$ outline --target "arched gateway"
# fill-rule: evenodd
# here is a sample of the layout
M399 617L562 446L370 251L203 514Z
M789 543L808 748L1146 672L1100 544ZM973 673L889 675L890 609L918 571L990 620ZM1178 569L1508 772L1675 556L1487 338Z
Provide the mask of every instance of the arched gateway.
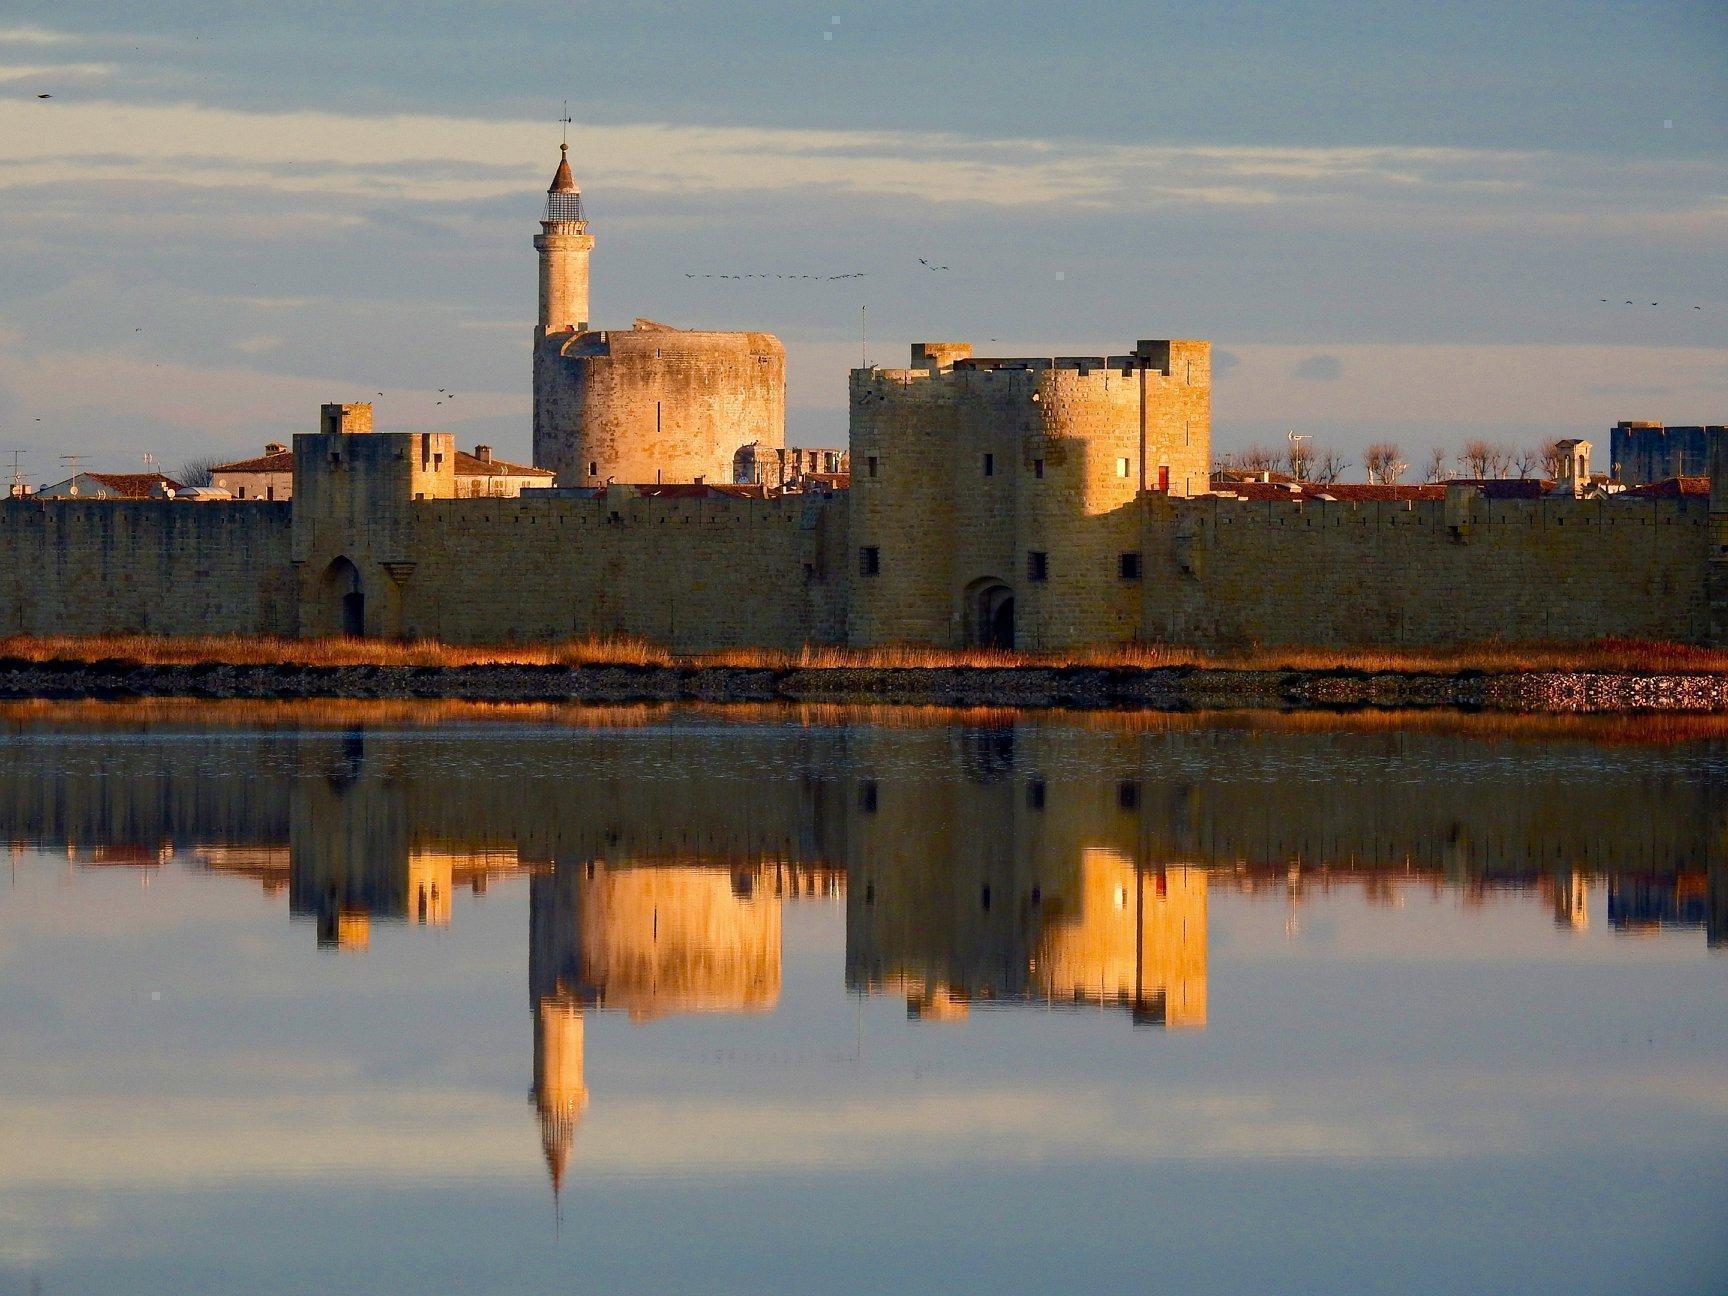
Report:
M328 632L353 637L363 636L365 632L365 599L360 572L353 562L345 557L337 557L326 570L322 582L324 615Z
M1012 649L1015 644L1015 597L1011 588L997 577L984 577L968 586L966 594L966 640L968 646L993 649Z

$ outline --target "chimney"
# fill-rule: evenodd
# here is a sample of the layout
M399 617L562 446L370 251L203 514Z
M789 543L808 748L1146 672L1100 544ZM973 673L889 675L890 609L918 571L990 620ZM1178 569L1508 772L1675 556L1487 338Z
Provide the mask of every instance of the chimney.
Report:
M489 445L481 444L475 447L475 457L485 463L492 463L492 450Z
M270 456L285 453L287 448L284 444L277 442L270 442L265 444L264 451L265 455Z

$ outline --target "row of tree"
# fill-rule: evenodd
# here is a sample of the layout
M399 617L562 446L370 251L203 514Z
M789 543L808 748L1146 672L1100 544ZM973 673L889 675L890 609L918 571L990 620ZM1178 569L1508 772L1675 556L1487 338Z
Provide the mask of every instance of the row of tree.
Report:
M1424 483L1437 483L1452 479L1560 478L1568 457L1558 441L1548 441L1532 447L1516 448L1475 438L1464 443L1455 455L1443 447L1434 447L1425 462L1421 478ZM1336 451L1302 440L1292 441L1288 449L1280 451L1257 445L1225 456L1218 466L1228 470L1284 473L1301 481L1327 486L1341 481L1353 464ZM1381 441L1367 445L1362 463L1368 483L1391 484L1401 482L1412 467L1397 442Z

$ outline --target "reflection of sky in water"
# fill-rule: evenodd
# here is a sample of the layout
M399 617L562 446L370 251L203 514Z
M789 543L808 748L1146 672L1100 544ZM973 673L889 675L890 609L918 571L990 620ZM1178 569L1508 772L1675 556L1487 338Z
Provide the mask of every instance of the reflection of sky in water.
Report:
M0 906L0 1286L45 1290L514 1291L554 1283L604 1290L816 1290L1711 1291L1728 1272L1718 1219L1728 1181L1728 965L1692 918L1722 904L1710 833L1721 748L1191 727L1147 735L1046 724L983 747L948 730L701 724L611 730L117 733L60 730L49 740L1 739L0 812L17 849ZM534 1092L536 1015L550 995L581 1022L575 1126L555 1219ZM1141 1025L1110 987L1138 977L1143 1001L1190 981L1187 1030ZM361 949L320 949L318 906L334 884L348 923L370 902ZM772 842L815 894L779 898L751 843ZM1252 854L1293 835L1316 843L1297 866ZM401 920L428 877L438 894L424 926ZM1151 928L1160 896L1202 926ZM1147 884L1134 945L1134 877Z

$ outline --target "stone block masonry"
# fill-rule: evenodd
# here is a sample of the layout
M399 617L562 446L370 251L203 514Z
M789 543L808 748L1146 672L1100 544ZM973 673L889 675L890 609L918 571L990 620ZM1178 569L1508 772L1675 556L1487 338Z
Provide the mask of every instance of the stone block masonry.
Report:
M774 499L660 499L617 488L593 499L530 494L515 500L454 500L419 506L414 511L412 550L417 560L401 587L401 634L464 643L627 637L645 639L679 651L750 647L795 650L805 644L842 641L847 586L844 559L847 501L844 494L791 496Z
M1140 638L1222 648L1255 644L1337 647L1431 647L1492 640L1574 642L1611 637L1701 643L1711 639L1705 574L1710 546L1710 512L1704 500L1488 500L1466 489L1454 501L1259 503L1213 497L1190 500L1146 499Z
M44 635L77 634L294 634L297 626L294 572L290 560L291 504L266 502L78 501L36 502L24 498L0 503L0 633Z

